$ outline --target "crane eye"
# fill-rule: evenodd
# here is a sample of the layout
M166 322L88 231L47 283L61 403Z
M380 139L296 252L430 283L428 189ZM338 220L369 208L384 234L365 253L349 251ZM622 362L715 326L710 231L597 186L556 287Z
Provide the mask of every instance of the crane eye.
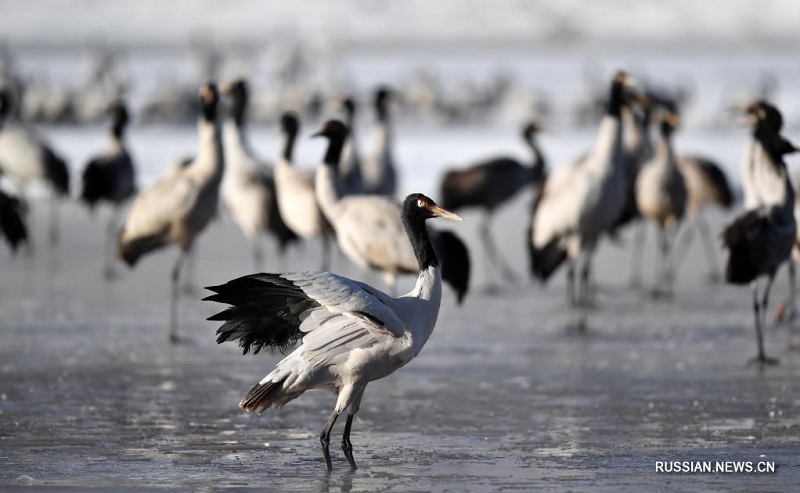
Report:
M422 208L427 207L427 202L423 199L418 199L418 207Z

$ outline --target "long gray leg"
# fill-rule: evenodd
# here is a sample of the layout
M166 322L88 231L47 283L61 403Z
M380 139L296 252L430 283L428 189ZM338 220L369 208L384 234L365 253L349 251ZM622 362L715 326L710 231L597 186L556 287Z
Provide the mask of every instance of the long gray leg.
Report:
M331 235L322 235L322 252L321 267L321 271L326 272L330 269L332 251L331 244Z
M789 297L786 318L791 321L795 318L797 314L796 299L797 295L796 290L796 265L794 259L790 258L788 262Z
M60 201L56 196L51 196L49 200L49 205L50 209L49 214L49 240L51 245L55 246L59 243L60 233L58 216L59 208L58 206Z
M116 243L116 228L118 213L118 209L115 205L108 220L105 237L105 245L104 249L105 253L104 279L111 280L116 277L115 264L116 260L114 248Z
M180 278L180 273L186 253L180 248L173 268L172 273L171 306L169 339L171 343L175 343L179 342L177 331L178 331L178 304L180 293L180 288L179 284Z
M488 212L482 217L479 229L485 249L491 263L503 277L505 281L514 284L517 282L516 277L505 261L497 248L491 233L490 228L492 216L492 212Z
M345 455L350 465L352 470L356 470L357 468L353 455L352 450L352 445L350 439L350 435L352 423L354 416L348 413L344 431L342 441L342 448Z
M707 263L709 267L709 279L715 283L720 283L722 280L722 273L719 264L717 250L714 245L709 227L702 215L698 214L696 218L697 225L705 250Z
M588 309L592 303L591 297L592 297L590 281L591 283L591 268L592 252L587 251L584 258L581 273L581 278L579 284L579 304L587 308Z
M756 357L753 361L762 365L777 364L778 360L766 356L764 345L763 336L765 321L766 310L768 305L769 292L774 278L774 273L769 275L764 291L763 300L759 301L758 290L758 280L751 281L751 286L753 297L753 302L755 314L757 346L758 352Z
M567 292L567 301L569 306L574 307L578 305L578 301L576 295L576 285L575 281L576 269L575 261L570 260L568 265L566 286Z
M340 413L341 412L335 409L329 418L319 437L322 448L325 461L328 473L332 471L332 466L329 449L330 439L330 435L333 428Z
M683 259L687 257L687 253L694 238L695 232L695 228L699 229L697 223L697 219L693 219L692 226L683 229L683 234L675 240L672 251L674 252L673 257L675 260L673 266L676 273L680 269Z
M259 272L263 271L264 257L263 248L263 244L261 240L261 236L257 234L251 241L253 257L253 266L254 272Z
M646 241L647 225L644 221L640 221L633 225L635 230L634 242L632 248L631 277L629 283L632 288L639 288L642 284L642 279L641 274L643 257L644 247Z

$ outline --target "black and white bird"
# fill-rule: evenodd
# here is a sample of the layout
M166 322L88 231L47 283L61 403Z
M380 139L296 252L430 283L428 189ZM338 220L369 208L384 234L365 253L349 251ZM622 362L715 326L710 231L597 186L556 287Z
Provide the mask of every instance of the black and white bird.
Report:
M635 84L635 80L622 71L615 73L610 85L610 96L594 147L591 152L578 162L558 169L548 177L534 206L528 242L532 273L541 281L546 281L565 260L569 260L568 283L569 301L580 308L578 327L584 329L589 301L589 281L591 258L601 236L613 226L623 209L627 187L625 166L622 145L621 111L628 97L628 92ZM575 263L582 263L580 289L576 297L574 287Z
M438 259L425 225L427 218L440 217L460 221L460 217L436 205L433 200L421 194L411 194L405 200L402 207L403 223L417 259L419 274L414 290L396 299L366 284L326 272L299 272L284 274L255 274L232 280L225 284L207 288L216 293L205 299L230 305L228 309L208 319L225 322L217 331L217 342L236 341L247 352L257 353L262 349L289 349L302 339L301 344L253 387L238 405L247 412L261 412L270 408L279 408L310 389L326 389L337 395L336 406L319 436L327 469L332 470L329 446L331 432L340 413L347 413L342 442L342 448L351 468L356 469L350 437L353 418L359 409L365 388L369 382L386 377L406 364L419 354L434 329L439 311L442 291L442 279Z
M105 261L104 274L106 278L113 278L115 274L114 266L115 262L113 247L118 229L118 217L120 209L136 192L136 174L133 161L125 145L124 134L129 121L129 114L123 101L115 101L106 108L106 113L111 116L110 146L106 153L93 157L87 164L82 174L81 200L91 209L103 202L108 203L112 209L106 230L105 246Z
M171 342L178 342L178 306L180 273L185 258L192 248L198 235L204 230L218 209L220 186L224 170L223 148L220 127L217 117L218 93L215 84L205 84L200 91L201 109L198 124L199 148L197 157L184 165L173 168L167 175L150 187L144 190L135 198L119 236L118 255L129 266L134 266L140 257L155 250L174 244L178 247L178 254L172 272L171 309L169 338Z
M364 185L361 170L362 166L360 152L358 147L356 113L357 115L357 104L353 97L348 97L343 100L342 105L345 115L344 123L346 124L349 130L348 137L343 150L339 169L340 173L343 195L364 193Z
M0 175L5 175L17 184L23 192L30 182L39 182L47 184L53 192L50 202L49 223L49 239L52 245L58 243L59 233L57 200L69 196L69 171L66 163L33 128L11 117L15 114L12 92L7 88L0 89Z
M13 254L21 244L27 242L28 236L27 228L24 217L25 212L24 207L19 199L6 193L0 188L0 237L4 237Z
M317 168L315 186L319 206L335 231L337 242L343 254L357 266L365 271L375 270L381 273L393 293L397 277L403 274L417 274L418 268L412 246L404 232L401 208L392 198L379 195L343 195L338 170L342 150L347 134L347 127L339 121L333 120L327 122L317 135L329 139L329 145L321 165ZM431 228L431 240L442 258L442 274L444 281L453 286L460 304L467 292L470 274L470 260L467 247L453 232L437 231Z
M221 93L229 98L231 104L223 125L223 145L225 153L225 173L222 184L222 197L225 208L229 214L239 226L252 245L253 261L256 270L261 270L264 256L261 235L267 232L277 240L279 253L283 255L289 244L298 240L297 236L282 220L279 210L273 170L267 163L259 162L252 152L246 135L247 111L249 96L248 85L244 79L236 79L221 89Z
M673 250L674 240L685 211L688 193L684 178L678 166L672 143L672 135L679 123L679 118L674 108L661 108L659 118L660 138L653 157L644 164L637 174L635 185L636 206L640 214L657 227L659 239L660 264L653 293L658 296L672 297L675 276Z
M398 180L393 147L393 126L390 107L396 93L388 87L379 87L375 93L374 100L376 123L373 131L374 145L370 152L361 161L361 170L364 193L382 195L392 197L396 194Z
M440 190L442 206L447 209L457 211L462 208L474 207L484 209L483 218L479 227L479 233L490 261L506 280L514 282L515 276L512 270L503 259L494 241L494 236L490 230L491 222L495 210L526 188L533 188L542 183L546 173L546 161L536 141L535 135L540 131L538 125L534 121L524 125L522 137L534 156L530 164L524 163L515 158L504 156L487 159L465 169L446 171L441 183Z
M686 258L685 254L690 246L695 234L699 235L705 254L709 280L713 283L720 283L723 279L718 254L719 245L712 237L711 229L704 216L704 211L713 206L728 210L734 205L734 193L729 180L721 165L708 157L689 154L684 154L677 157L677 164L684 178L688 193L686 210L687 216L687 225L676 248L675 258L679 261Z
M282 152L277 162L275 172L275 181L278 207L280 215L285 223L297 236L306 240L312 238L319 238L322 246L322 253L321 264L322 270L327 270L330 264L332 251L331 244L334 231L318 205L315 190L314 170L298 167L293 160L294 148L297 136L300 130L300 120L294 112L285 112L281 118L281 130L284 140Z
M750 284L752 292L758 352L755 361L761 364L776 364L777 360L766 356L763 339L770 290L777 269L790 258L796 239L797 228L794 213L794 190L783 159L784 154L798 152L797 148L779 134L782 124L782 117L778 109L764 100L751 104L747 110L754 127L752 138L747 151L752 161L749 167L752 179L750 191L753 195L750 209L727 226L723 233L723 242L729 253L726 270L726 282L734 284ZM759 293L759 279L766 276L767 280L763 292Z

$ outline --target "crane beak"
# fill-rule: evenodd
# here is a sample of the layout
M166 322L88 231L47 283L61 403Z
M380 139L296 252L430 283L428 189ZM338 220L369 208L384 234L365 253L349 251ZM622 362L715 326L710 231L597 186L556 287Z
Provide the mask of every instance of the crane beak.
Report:
M431 204L428 209L432 214L433 216L447 219L460 222L463 222L463 218L454 213L447 210L435 204Z

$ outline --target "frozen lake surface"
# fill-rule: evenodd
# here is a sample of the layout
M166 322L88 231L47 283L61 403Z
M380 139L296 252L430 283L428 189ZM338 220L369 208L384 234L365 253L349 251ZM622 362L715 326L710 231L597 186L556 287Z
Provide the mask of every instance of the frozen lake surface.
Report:
M166 341L168 273L175 253L167 251L152 256L111 284L101 280L102 217L89 218L75 203L63 207L63 244L55 251L40 241L33 256L0 257L0 491L137 491L143 489L309 491L716 491L789 491L800 482L800 356L789 347L799 334L794 326L783 326L766 334L768 352L781 359L781 365L760 370L746 364L755 351L749 289L708 284L699 244L693 247L680 274L675 302L658 302L627 288L629 247L604 244L597 258L598 309L591 314L588 334L576 334L564 298L563 274L545 289L531 284L489 294L476 233L477 214L465 213L466 223L455 227L471 245L477 265L474 287L462 308L446 290L437 330L419 357L397 373L368 387L352 436L359 470L351 474L334 438L334 474L326 475L317 437L335 402L326 392L311 392L280 410L257 417L240 412L236 403L279 360L279 355L242 356L236 346L214 344L215 324L204 320L221 306L201 301L202 291L183 298L181 333L193 342L172 347ZM249 250L236 227L223 218L206 232L199 243L197 285L217 284L250 271ZM775 461L775 474L656 474L656 461ZM494 231L505 231L505 254L524 270L522 230L529 197L521 197L500 215ZM320 254L316 244L291 252L286 262L294 269L316 268ZM378 276L363 275L338 256L333 270L379 284ZM44 238L44 207L38 204L34 211L36 238ZM786 295L785 278L777 279L773 306ZM270 258L266 270L279 270L279 259ZM713 223L720 226L726 217L713 213Z
M46 206L33 204L34 253L13 258L0 248L0 491L138 491L143 489L309 491L791 491L800 483L800 355L796 351L800 330L788 323L766 333L767 351L782 364L764 369L746 365L755 350L749 289L708 284L701 247L697 241L683 261L674 302L655 301L628 286L631 230L616 244L604 243L595 261L599 308L591 313L588 334L577 334L565 303L562 273L546 289L532 283L491 291L477 232L478 214L466 212L464 225L445 225L467 239L475 263L472 290L461 308L447 288L437 329L418 359L395 374L368 387L351 435L359 470L351 474L339 450L334 450L334 473L327 476L317 437L335 403L332 395L313 391L280 410L256 418L238 410L239 398L279 360L279 355L242 356L234 345L215 345L216 324L204 320L222 306L199 301L207 294L198 290L182 300L182 334L192 343L172 346L167 343L168 275L175 254L171 249L151 256L110 284L101 279L103 211L92 218L74 202L62 207L62 244L55 250L45 244ZM436 197L442 168L500 151L525 156L514 121L488 127L433 128L401 122L397 134L397 155L403 171L402 192L422 191ZM732 83L754 82L762 68L774 68L788 88L799 77L794 58L752 57L693 58L686 64L676 56L650 60L645 69L670 79L687 66L708 84L699 92L717 95L709 105L719 110ZM223 215L199 240L196 285L218 284L251 271L250 251L238 229ZM196 149L193 127L133 127L129 140L144 186L153 182L171 163ZM700 152L718 159L736 183L745 129L683 130L676 137L678 152ZM493 228L505 254L526 278L524 239L530 196L520 196L499 213ZM102 128L49 127L41 130L79 171L86 159L106 144ZM656 461L775 461L774 474L656 474ZM575 56L565 66L550 57L520 68L523 79L540 72L544 88L558 88L562 104L570 95L582 62ZM595 132L555 128L540 137L553 167L577 156L591 145ZM266 271L315 269L319 263L319 244L292 250L287 259L269 258ZM275 127L255 126L250 140L261 157L275 157L279 145ZM392 61L376 65L367 58L355 63L365 87L393 73ZM309 123L298 146L300 161L311 165L320 159L323 143L304 138L315 129ZM378 276L360 273L339 255L333 271L382 286ZM781 273L772 294L773 308L786 297L786 280ZM709 217L716 230L733 216L716 210ZM604 61L604 67L628 66L629 56ZM800 106L787 104L788 120L797 122ZM781 92L787 103L797 102L797 91ZM651 252L647 253L647 275L653 270Z

